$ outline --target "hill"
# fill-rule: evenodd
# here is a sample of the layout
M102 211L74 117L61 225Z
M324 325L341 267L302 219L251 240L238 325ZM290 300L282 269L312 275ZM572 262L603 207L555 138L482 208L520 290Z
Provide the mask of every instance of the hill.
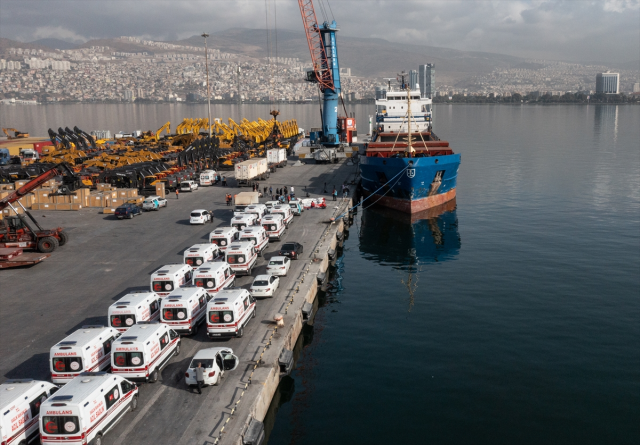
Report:
M465 51L423 45L394 43L383 39L359 38L338 35L338 49L341 66L351 68L353 75L371 77L390 77L403 70L417 69L420 64L435 63L437 76L442 80L449 78L453 80L474 75L490 72L495 68L514 66L524 62L524 59L500 54ZM222 51L254 57L265 57L267 53L267 34L265 29L248 29L235 28L212 33L208 41L209 45ZM278 55L282 57L296 57L303 61L309 60L309 52L304 32L300 31L279 30L277 34ZM197 46L204 46L202 37L195 36L173 43ZM272 50L275 54L275 35L271 31Z
M28 43L45 47L52 49L62 50L73 49L77 48L79 45L74 43L54 38L45 38L37 40Z

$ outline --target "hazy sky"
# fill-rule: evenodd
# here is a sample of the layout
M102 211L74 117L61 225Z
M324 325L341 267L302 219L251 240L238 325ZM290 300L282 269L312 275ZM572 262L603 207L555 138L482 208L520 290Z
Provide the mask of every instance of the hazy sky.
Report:
M623 62L640 59L640 0L489 1L371 0L314 0L319 20L323 20L321 4L328 16L334 15L344 35L359 37L378 37L397 42L408 42L466 50L495 52L525 57L565 60ZM125 35L139 36L155 40L176 40L206 31L211 33L232 27L266 28L266 7L270 10L270 26L273 27L275 10L279 29L302 30L298 1L291 0L0 0L0 36L26 42L45 37L76 41Z

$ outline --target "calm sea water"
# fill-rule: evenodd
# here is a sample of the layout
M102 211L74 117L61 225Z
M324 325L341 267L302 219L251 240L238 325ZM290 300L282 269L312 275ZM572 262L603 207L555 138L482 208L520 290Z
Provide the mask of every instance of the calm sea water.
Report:
M313 339L303 351L285 400L278 408L268 444L396 444L400 443L467 444L636 444L640 442L640 184L640 107L574 107L438 106L434 128L462 155L456 208L437 217L412 224L394 214L374 209L360 211L338 264L337 278L315 323Z
M296 370L283 386L267 420L270 432L269 444L381 444L412 443L457 444L636 444L640 442L640 145L640 108L628 106L456 106L437 106L434 130L462 155L457 202L440 216L413 222L378 209L360 210L337 265L332 290L324 296L313 327L305 330L304 344ZM205 107L185 105L53 105L1 107L2 124L44 136L48 127L77 125L87 131L98 129L121 130L156 129L169 119L174 127L185 117L206 117ZM297 117L300 127L318 126L318 106L279 106L283 119ZM269 106L243 105L243 114L247 119L268 118ZM367 133L369 106L355 107L360 133ZM235 106L214 106L215 117L240 117Z

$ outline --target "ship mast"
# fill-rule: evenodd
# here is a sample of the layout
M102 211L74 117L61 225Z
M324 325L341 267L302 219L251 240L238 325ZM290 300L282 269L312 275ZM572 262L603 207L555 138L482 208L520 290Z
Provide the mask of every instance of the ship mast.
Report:
M406 152L408 153L408 157L413 157L415 150L412 145L412 139L411 122L412 118L411 109L411 89L409 84L405 84L406 73L404 71L398 75L401 79L401 83L407 93L407 101L408 111L407 109L408 126L407 147Z

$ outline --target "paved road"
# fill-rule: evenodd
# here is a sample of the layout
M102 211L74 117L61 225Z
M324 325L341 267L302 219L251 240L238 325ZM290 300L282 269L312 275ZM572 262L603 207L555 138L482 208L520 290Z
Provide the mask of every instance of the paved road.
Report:
M64 226L69 231L70 241L43 263L30 268L3 270L0 274L0 302L2 306L0 330L0 378L49 378L48 356L50 347L72 332L87 324L106 324L107 307L128 292L148 289L150 274L164 264L182 262L182 252L191 245L206 241L211 230L219 225L227 225L233 211L224 205L224 193L243 191L234 187L207 187L194 192L181 194L179 199L169 195L169 206L157 212L146 213L132 220L116 220L113 216L99 214L89 209L76 212L34 212L43 226ZM243 338L216 342L208 340L202 328L196 337L183 337L181 355L174 358L164 370L160 382L141 386L139 411L125 417L116 428L105 437L105 444L128 443L177 443L186 439L186 435L201 435L195 430L202 422L191 423L193 419L219 416L216 406L225 406L233 400L238 388L227 380L242 378L260 346L259 342L268 332L268 322L281 306L286 289L290 288L305 261L295 261L289 276L281 282L280 290L275 298L257 302L257 318L248 325ZM241 365L218 387L206 388L201 395L191 393L184 384L183 373L196 350L215 344L228 344L241 359ZM263 185L296 186L296 195L301 196L305 186L312 196L321 193L326 181L328 190L353 177L354 167L343 164L331 165L309 165L279 169ZM324 225L324 210L310 210L295 219L283 240L298 240L311 249ZM193 227L188 224L189 211L196 208L214 208L216 217L214 224ZM265 271L265 260L271 256L281 243L271 243L254 270L254 276ZM238 286L249 287L252 277L238 279Z

